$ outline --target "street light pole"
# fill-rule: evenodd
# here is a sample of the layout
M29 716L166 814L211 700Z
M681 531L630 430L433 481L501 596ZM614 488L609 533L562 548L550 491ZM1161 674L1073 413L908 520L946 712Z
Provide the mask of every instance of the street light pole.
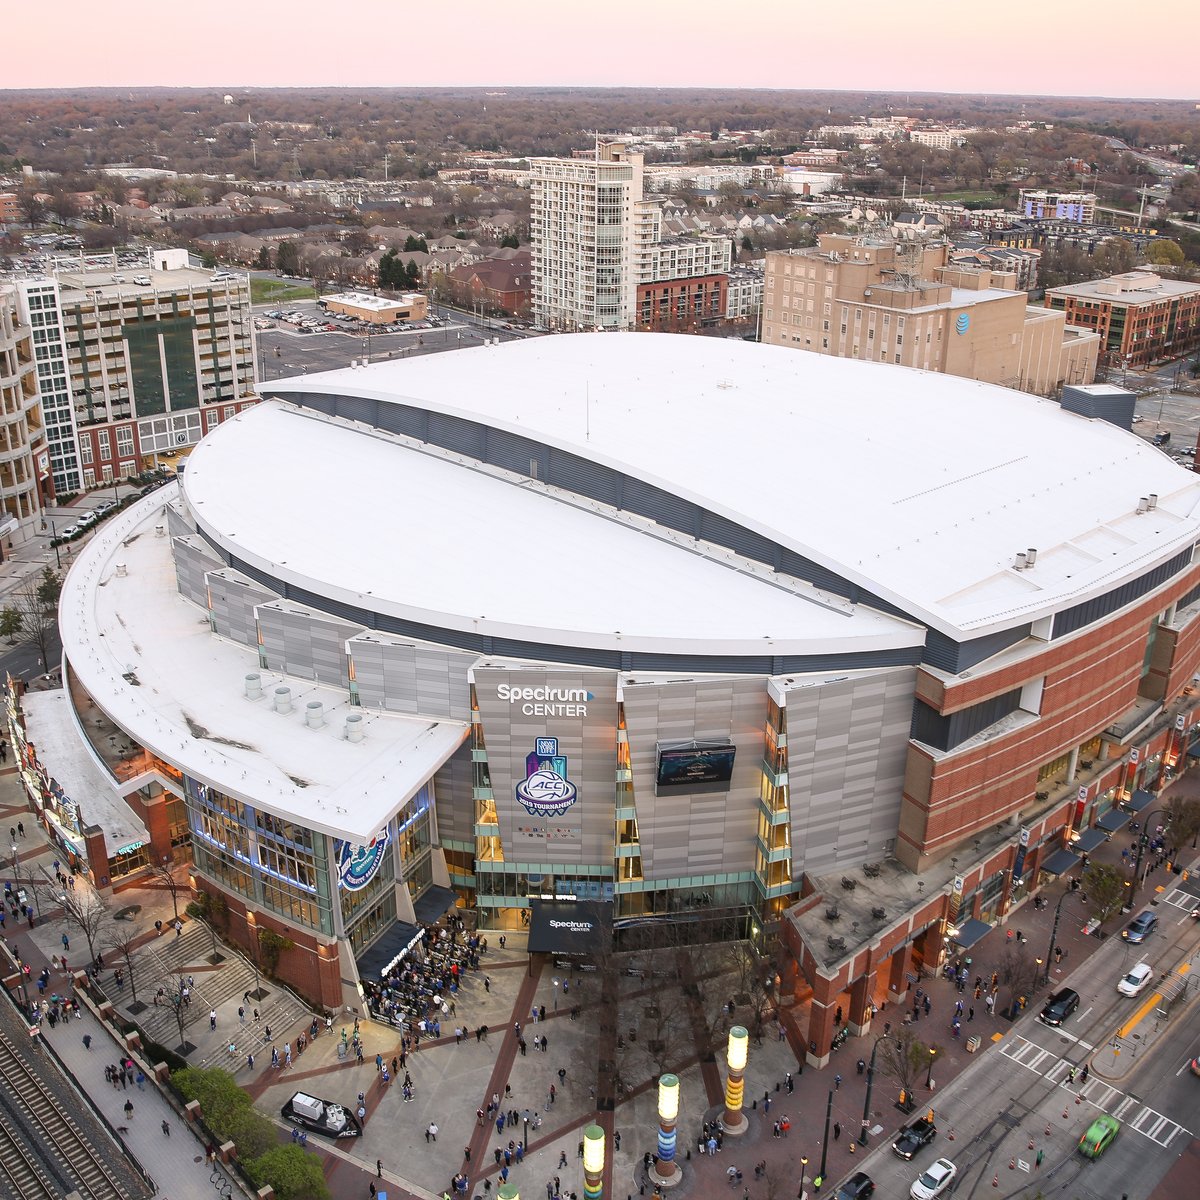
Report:
M802 1169L798 1196L798 1200L805 1200L805 1185L806 1169L809 1161L808 1157L802 1155L800 1160Z
M1065 891L1057 903L1045 961L1045 975L1038 980L1042 983L1049 983L1050 964L1057 941L1057 934L1063 903L1069 896L1079 893L1082 900L1086 903L1086 895L1080 892L1080 880L1072 880L1069 888Z
M929 1059L926 1082L925 1085L927 1089L932 1089L933 1083L932 1076L933 1068L938 1048L930 1046L929 1049Z
M819 1175L822 1181L825 1177L827 1162L827 1155L834 1091L830 1090L828 1094L827 1107L822 1144L822 1151Z
M1150 837L1149 832L1152 817L1169 812L1169 808L1161 807L1146 815L1142 824L1138 840L1130 899L1132 901L1143 881L1141 877L1141 866L1145 847L1149 844Z
M858 1142L864 1147L868 1145L868 1130L871 1114L871 1103L877 1053L879 1044L893 1036L889 1033L884 1033L875 1039L870 1058L867 1071L867 1080L862 1123Z

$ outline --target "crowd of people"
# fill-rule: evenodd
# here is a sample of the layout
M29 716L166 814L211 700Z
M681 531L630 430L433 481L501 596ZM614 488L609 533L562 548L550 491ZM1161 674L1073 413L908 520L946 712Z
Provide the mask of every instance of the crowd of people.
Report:
M366 1003L373 1017L399 1028L414 1042L426 1037L435 1038L441 1036L441 1019L455 1016L457 996L467 972L479 970L481 954L486 952L487 940L467 931L461 917L450 913L444 925L423 927L421 939L379 983L366 983Z

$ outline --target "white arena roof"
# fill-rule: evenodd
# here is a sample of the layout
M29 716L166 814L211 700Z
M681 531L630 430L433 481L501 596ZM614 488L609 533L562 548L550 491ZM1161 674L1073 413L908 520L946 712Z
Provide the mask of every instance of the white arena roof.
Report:
M1200 480L1134 434L1063 411L1056 402L960 378L731 340L674 335L613 333L546 337L271 382L271 394L332 393L400 403L473 420L595 460L698 504L791 549L891 602L958 641L1017 626L1109 591L1177 555L1200 538ZM201 519L265 551L295 515L304 529L286 536L288 565L327 578L354 557L359 565L380 547L380 512L404 512L416 497L410 481L370 478L379 461L361 433L353 449L320 422L281 421L268 409L239 415L265 437L220 427L193 454L187 478ZM538 561L550 568L528 616L586 628L615 615L610 596L589 595L597 570L585 570L586 589L554 559L577 571L598 557L622 576L618 594L654 563L606 558L619 548L635 554L627 540L590 542L602 520L578 526L562 504L526 509L513 500L494 513L485 510L497 494L483 471L459 469L452 488L423 492L422 516L456 544L434 560L448 575L441 597L408 571L402 592L415 585L428 605L462 611L464 586L491 619L502 587L477 569L483 540L504 520L532 521L520 529L526 589ZM795 637L797 631L763 587L711 591L692 574L664 586L633 628L657 637L721 637L723 610L748 637ZM372 563L369 574L392 598L404 565ZM1015 554L1031 547L1039 551L1034 569L1014 570ZM553 541L538 540L541 521L553 520ZM1154 510L1138 514L1139 497L1158 496ZM567 548L560 538L585 535L589 542ZM248 530L245 513L269 527ZM388 532L409 537L410 523Z
M156 533L165 523L164 503L176 492L174 486L154 493L107 521L81 552L64 583L59 625L69 668L110 719L173 765L254 806L336 836L366 844L456 750L466 734L466 724L447 719L429 720L351 707L345 691L260 670L251 649L211 634L206 615L178 593L170 539ZM365 737L357 743L344 738L344 720L350 712L361 714ZM291 686L292 710L276 713L271 699L276 685ZM306 705L315 700L324 703L323 725L316 730L306 725ZM259 672L264 693L257 701L246 698L245 675ZM102 824L89 795L82 803L84 814Z

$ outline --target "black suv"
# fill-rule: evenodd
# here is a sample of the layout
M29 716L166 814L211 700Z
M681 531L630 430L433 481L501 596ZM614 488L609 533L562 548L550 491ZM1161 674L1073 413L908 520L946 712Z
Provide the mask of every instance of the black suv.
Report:
M834 1200L865 1200L875 1192L875 1184L865 1172L858 1172L845 1181L837 1191Z
M937 1131L934 1123L928 1117L921 1117L902 1129L892 1146L893 1150L899 1157L910 1161L917 1152L934 1140Z
M1040 1019L1049 1026L1060 1026L1078 1008L1080 1001L1079 993L1069 988L1063 988L1052 995L1040 1013Z

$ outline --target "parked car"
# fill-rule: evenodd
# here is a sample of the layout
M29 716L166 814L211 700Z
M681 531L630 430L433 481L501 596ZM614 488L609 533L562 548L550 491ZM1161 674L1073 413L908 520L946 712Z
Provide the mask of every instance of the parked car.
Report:
M1157 915L1151 910L1147 909L1138 915L1122 933L1122 938L1131 944L1141 944L1153 931L1157 924Z
M80 516L77 523L83 527L87 527L95 523L98 519L98 513L94 510L89 510Z
M1096 1118L1083 1134L1078 1144L1078 1151L1089 1159L1095 1159L1100 1157L1116 1137L1121 1127L1119 1121L1113 1117L1105 1114Z
M1052 995L1039 1015L1039 1019L1051 1026L1060 1026L1079 1007L1080 999L1079 994L1071 988L1063 988Z
M1140 994L1151 981L1153 974L1153 968L1146 962L1140 962L1133 967L1120 981L1117 986L1118 991L1122 996L1134 997Z
M911 1200L932 1200L948 1191L957 1174L957 1167L950 1159L942 1158L937 1160L926 1169L911 1186L910 1193Z
M835 1195L835 1200L865 1200L875 1192L875 1184L865 1172L857 1172L843 1183Z
M111 501L105 501L98 505L95 511L98 517L103 517L116 508L116 504Z
M1200 1055L1191 1059L1188 1065L1191 1072L1198 1077L1200 1077Z
M78 525L73 524L66 527L58 533L58 540L67 540L83 532L83 529Z
M917 1152L934 1140L937 1131L931 1117L921 1117L902 1129L892 1145L893 1151L900 1157L906 1160L911 1160Z

